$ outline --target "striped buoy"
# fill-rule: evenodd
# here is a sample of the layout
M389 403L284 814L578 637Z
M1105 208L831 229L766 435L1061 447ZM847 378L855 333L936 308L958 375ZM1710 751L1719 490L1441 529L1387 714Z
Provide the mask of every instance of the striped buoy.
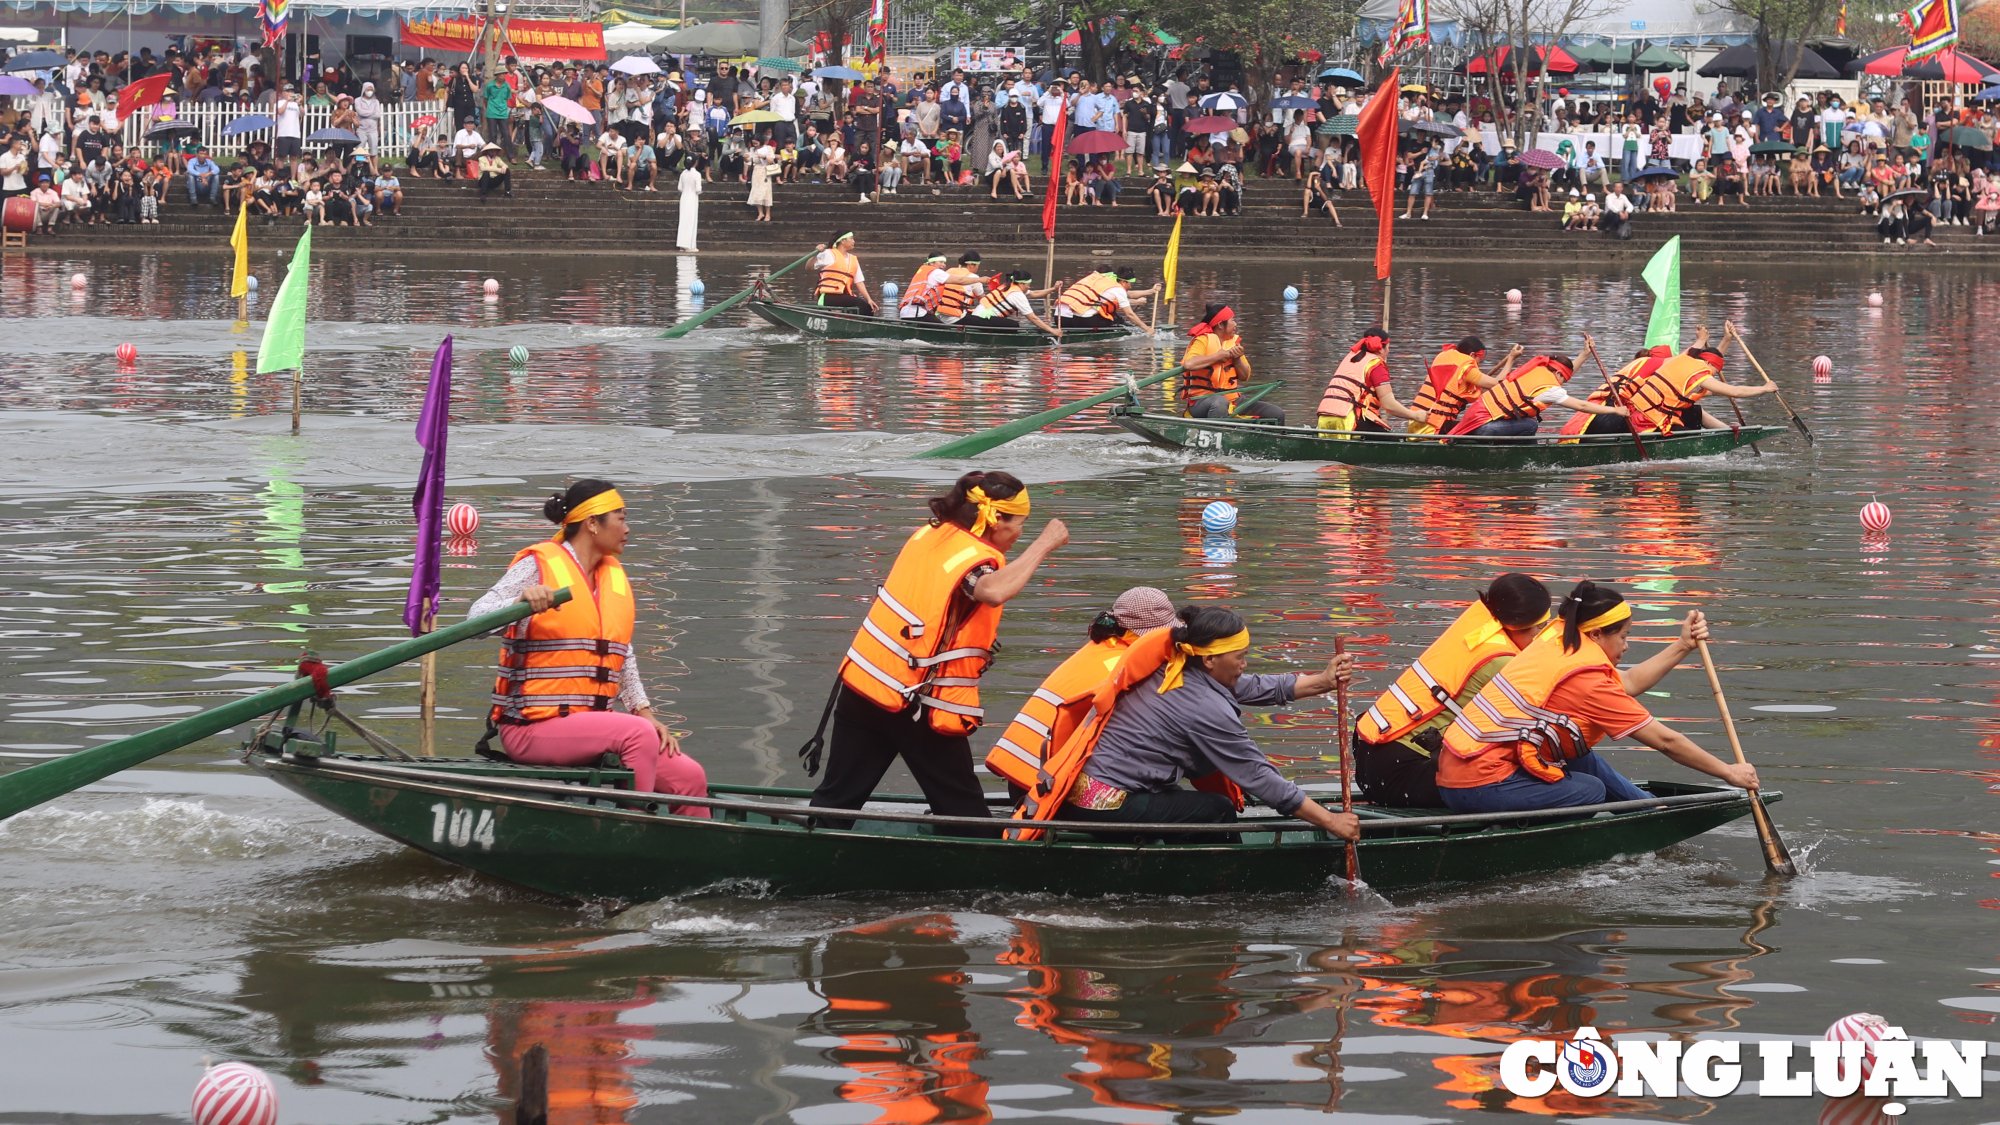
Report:
M1823 1039L1838 1042L1862 1042L1870 1044L1863 1056L1861 1071L1864 1080L1872 1074L1876 1059L1873 1043L1882 1039L1890 1025L1884 1017L1871 1013L1854 1013L1837 1020L1824 1034Z
M195 1089L192 1105L192 1115L195 1125L277 1125L277 1095L270 1078L258 1068L240 1062L229 1062L212 1067L205 1073Z
M517 367L525 366L529 362L530 355L529 351L524 345L516 344L509 349L508 356L510 363Z
M1228 532L1236 526L1238 515L1236 507L1227 501L1217 500L1209 504L1204 508L1201 519L1202 526L1205 531L1212 534Z
M1829 356L1819 355L1812 360L1812 373L1817 377L1821 376L1830 377L1832 370L1832 362Z
M138 350L134 344L127 342L118 345L115 350L115 354L118 361L122 366L131 366L135 364L138 357Z
M476 509L468 503L460 502L451 506L446 517L447 529L452 536L462 538L472 536L478 529L480 518Z
M1887 531L1892 522L1892 514L1888 506L1876 500L1872 500L1860 509L1859 516L1860 523L1867 532L1878 533Z

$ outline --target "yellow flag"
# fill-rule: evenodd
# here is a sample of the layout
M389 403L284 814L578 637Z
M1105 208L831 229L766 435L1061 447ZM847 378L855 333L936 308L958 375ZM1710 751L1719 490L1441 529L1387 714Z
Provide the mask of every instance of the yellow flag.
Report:
M230 292L230 296L240 298L248 295L249 255L247 224L247 195L246 191L229 243L235 251L234 268Z
M1178 215L1167 246L1162 272L1163 284L1161 300L1173 300L1176 295L1179 245L1180 241L1182 217Z

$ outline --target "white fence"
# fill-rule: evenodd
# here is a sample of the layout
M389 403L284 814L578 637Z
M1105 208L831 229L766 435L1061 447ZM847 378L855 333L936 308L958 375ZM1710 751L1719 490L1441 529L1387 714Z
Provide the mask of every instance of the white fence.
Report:
M197 143L206 145L216 156L236 156L256 141L275 142L275 134L272 126L226 137L223 131L238 118L259 114L269 117L269 105L246 106L198 103L176 107L156 106L124 121L120 133L128 150L143 146L155 150L168 138L146 139L146 131L168 119L162 111L170 112L174 123L198 126ZM412 121L425 115L437 118L431 128L432 136L448 139L457 128L457 123L447 121L448 111L443 101L384 105L378 126L380 149L398 156L404 152L410 143ZM307 136L329 125L332 106L303 106L303 130ZM307 145L309 151L321 146Z

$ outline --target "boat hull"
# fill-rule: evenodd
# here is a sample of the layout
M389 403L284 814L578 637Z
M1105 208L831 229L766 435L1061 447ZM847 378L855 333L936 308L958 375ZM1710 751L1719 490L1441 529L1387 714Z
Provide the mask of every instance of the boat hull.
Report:
M892 316L867 316L833 308L790 305L755 299L749 303L752 311L773 325L827 340L868 340L914 342L957 347L1002 349L1039 348L1122 339L1130 333L1122 328L1067 330L1060 340L1034 329L985 328L966 322L954 324L906 320Z
M1581 467L1714 456L1742 446L1782 436L1787 430L1776 426L1694 431L1644 439L1644 457L1630 434L1584 436L1566 444L1554 435L1539 435L1533 439L1438 438L1434 436L1386 435L1338 435L1306 427L1281 427L1247 421L1199 419L1113 407L1112 421L1155 444L1195 452L1265 460L1338 462L1353 465L1499 471Z
M1091 896L1101 894L1189 895L1296 892L1338 881L1344 870L1344 845L1313 832L1245 829L1241 843L1110 844L1066 836L1031 844L933 835L923 826L862 819L849 831L807 826L803 821L726 811L707 821L588 800L589 788L568 785L569 796L501 788L513 767L470 760L427 760L420 766L346 755L323 757L252 752L250 762L281 784L364 827L449 862L507 882L565 898L639 901L734 885L756 886L785 896L887 893L942 894L975 890ZM1717 791L1712 802L1609 815L1581 821L1404 830L1391 821L1369 821L1360 849L1361 872L1369 886L1385 892L1502 879L1660 850L1748 814L1748 799L1731 791ZM1659 796L1710 793L1706 787L1660 785ZM804 791L735 790L762 794ZM582 782L586 771L566 771Z

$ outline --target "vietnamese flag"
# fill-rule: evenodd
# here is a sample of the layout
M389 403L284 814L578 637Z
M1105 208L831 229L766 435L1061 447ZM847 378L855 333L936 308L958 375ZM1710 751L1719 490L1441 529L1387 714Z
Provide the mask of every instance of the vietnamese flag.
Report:
M135 114L141 109L161 103L173 76L169 70L128 84L119 92L117 108L121 118L127 118Z
M1047 163L1047 178L1042 223L1046 241L1054 242L1055 236L1057 211L1063 173L1062 164L1069 114L1066 98L1063 103L1062 112L1051 136L1051 148Z
M1356 134L1360 146L1363 178L1378 215L1378 231L1375 261L1377 279L1385 279L1390 276L1395 184L1395 162L1399 125L1398 110L1399 72L1399 67L1388 74L1359 116Z

